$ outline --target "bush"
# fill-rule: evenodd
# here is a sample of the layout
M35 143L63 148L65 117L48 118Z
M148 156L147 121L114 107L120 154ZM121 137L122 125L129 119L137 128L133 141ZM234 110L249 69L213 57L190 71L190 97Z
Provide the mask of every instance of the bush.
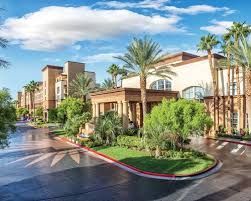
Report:
M44 117L43 116L43 107L41 106L37 108L35 112L35 115L40 118Z
M178 150L180 151L172 150L165 151L161 154L163 154L163 157L168 158L176 158L174 159L184 158L188 159L189 158L205 158L206 156L206 154L201 152L189 149L185 150Z
M80 142L81 146L89 147L90 148L100 146L103 144L97 141L95 141L91 138L87 138L85 139L81 139Z
M161 104L153 108L150 114L148 114L144 120L144 135L148 138L152 140L155 145L156 153L156 158L160 153L160 148L164 141L169 142L172 146L173 150L180 146L182 147L187 141L189 136L194 135L202 135L206 129L207 129L212 125L212 121L210 117L206 112L205 105L197 101L193 101L181 99L177 101L175 100L168 101L164 99Z
M55 122L59 121L58 120L57 112L57 108L52 108L54 109L50 109L48 112L48 121L52 123Z
M76 116L80 116L82 115L84 111L84 107L83 103L80 99L68 97L60 103L59 107L57 109L57 113L58 121L63 124L65 124L68 119L71 119L75 117Z
M114 112L108 112L98 118L95 127L95 137L98 141L108 145L114 144L116 141L116 137L121 134L122 130L122 121L120 117Z
M64 126L64 130L65 130L67 135L70 136L76 136L78 134L80 126L84 124L89 121L91 116L90 113L85 113L80 116L76 116L67 120Z
M122 147L132 148L136 148L140 150L145 148L143 139L135 136L129 136L121 135L117 137L117 144Z
M134 136L138 134L139 129L135 129L137 128L133 129L124 129L123 131L123 135L132 136Z

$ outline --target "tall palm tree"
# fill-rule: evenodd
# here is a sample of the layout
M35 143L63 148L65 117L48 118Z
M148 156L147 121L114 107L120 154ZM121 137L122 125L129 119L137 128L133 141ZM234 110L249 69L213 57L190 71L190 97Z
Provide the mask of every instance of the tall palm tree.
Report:
M1 37L0 38L0 47L2 48L6 48L7 46L8 41L5 39ZM9 64L10 63L5 60L1 58L0 59L0 68L6 68Z
M113 81L110 79L105 79L101 85L101 88L106 89L112 89L114 85L113 86Z
M122 87L123 78L124 80L126 78L128 73L124 66L123 67L119 69L120 80L121 82L120 86Z
M117 77L119 74L120 69L118 65L114 64L113 64L108 68L107 72L111 75L114 86L115 87L117 87Z
M169 67L165 65L158 67L157 68L157 64L163 59L163 55L161 55L162 50L160 48L159 44L155 42L151 39L145 36L143 39L134 38L131 44L127 48L127 52L122 56L115 57L125 63L125 68L128 72L127 77L140 76L140 82L141 98L143 113L143 119L147 112L147 93L146 95L147 78L151 75L170 78L170 75L176 75Z
M28 106L28 108L27 108L29 111L30 113L31 109L32 105L31 107L32 103L32 94L31 96L32 92L32 89L30 85L31 84L28 84L24 86L25 92L27 94L28 94L30 101L29 99L30 103L31 104L27 104ZM26 99L26 94L25 97Z
M89 93L94 89L93 84L93 80L88 76L83 73L78 73L76 77L70 84L70 89L69 91L71 96L78 98L80 98L84 101L82 102L86 102L86 98Z
M246 73L245 81L246 87L245 86L246 102L247 117L247 121L248 125L247 126L250 130L251 126L251 42L248 42L248 39L244 36L242 36L239 42L239 46L238 48L234 47L232 47L232 50L234 54L234 58L236 62L239 66L243 67Z
M247 37L251 32L251 27L244 22L243 23L237 22L233 22L233 25L229 28L228 29L227 28L229 37L233 38L234 42L235 48L238 48L240 39L242 36ZM236 74L237 92L237 100L238 112L239 116L243 116L244 117L242 113L241 104L240 87L240 70L238 65L236 65L235 70ZM243 69L242 68L243 72L243 80L245 80L245 70ZM245 90L245 84L243 81L243 87Z
M218 126L216 122L217 121L216 118L216 97L218 97L218 92L217 88L218 88L217 84L216 75L217 72L213 61L213 56L212 51L219 43L215 35L211 34L207 34L209 35L203 36L201 37L200 42L197 47L198 47L198 51L207 51L209 64L212 78L213 80L213 93L214 111L214 130L215 132L217 128L218 130Z
M33 80L32 81L31 80L29 84L30 92L31 103L33 110L33 117L35 117L35 93L38 89L39 91L39 83Z
M231 91L230 93L231 87L230 89L231 81L231 70L233 67L233 59L231 53L231 48L233 47L233 43L228 35L224 34L226 35L223 35L223 42L221 47L222 51L222 52L226 58L220 60L220 66L227 70L227 108L227 125L228 133L230 134L232 130L231 125L231 115L232 111L231 110L231 106L233 103L233 101L231 101Z

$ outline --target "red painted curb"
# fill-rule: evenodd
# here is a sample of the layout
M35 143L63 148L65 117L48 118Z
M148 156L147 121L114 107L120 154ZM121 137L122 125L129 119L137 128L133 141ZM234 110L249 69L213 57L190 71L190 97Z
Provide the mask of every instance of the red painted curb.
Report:
M251 144L243 142L234 141L225 139L221 139L209 137L206 138L208 139L217 140L225 142L229 142L235 144L239 144L247 146L251 146Z
M103 157L118 164L119 164L139 173L151 176L155 176L169 178L174 178L189 177L196 176L204 173L212 169L217 165L219 161L215 159L215 161L213 165L202 171L192 174L185 175L181 175L177 174L178 175L172 174L158 173L141 170L133 166L131 166L115 159L108 156L102 153L96 151L90 148L82 146L73 142L72 142L66 138L64 138L57 136L59 138L63 141L65 141L73 144L77 146L95 154ZM48 133L52 133L51 131Z

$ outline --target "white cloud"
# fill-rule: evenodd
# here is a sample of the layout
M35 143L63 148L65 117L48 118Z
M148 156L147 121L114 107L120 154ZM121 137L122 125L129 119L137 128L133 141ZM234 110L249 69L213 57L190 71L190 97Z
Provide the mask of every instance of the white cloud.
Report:
M83 47L80 45L73 45L73 47L72 48L76 50L79 50Z
M41 60L48 62L61 62L61 59L59 58L44 58Z
M228 9L230 8L224 7L216 7L208 5L195 5L184 8L180 8L173 6L166 6L161 10L164 10L174 14L183 14L194 15L204 13L208 13L221 12L219 11L226 13L224 12L228 12L230 14L231 11L232 13L235 11Z
M86 63L94 63L109 62L114 62L119 61L118 59L114 58L114 57L122 55L122 53L103 53L99 54L88 56L81 58L81 62L82 61Z
M222 11L224 16L232 14L236 11L231 9L227 7L217 7L209 5L194 5L186 7L181 8L183 7L167 6L165 4L171 1L169 0L154 0L156 1L150 0L143 0L145 1L135 2L130 2L110 1L104 1L96 3L95 5L102 6L110 8L122 9L123 8L142 8L149 9L149 8L162 11L166 11L172 14L174 14L178 15L183 14L194 15L202 13L212 13Z
M170 0L142 0L144 1L136 2L129 2L111 1L104 1L96 3L95 5L102 6L109 8L123 9L124 8L146 8L159 9L165 5L165 3L170 2Z
M176 16L163 17L158 15L151 16L147 16L126 10L114 10L92 9L89 7L62 7L52 6L50 7L46 7L36 12L27 14L19 18L10 18L5 21L0 31L0 35L12 41L16 41L20 44L22 48L34 50L50 51L58 49L68 45L72 45L79 41L105 39L123 34L135 34L142 33L153 34L167 32L180 32L185 31L177 25L181 18Z
M201 30L206 31L207 31L213 34L220 35L225 34L227 32L227 28L228 28L234 23L231 21L220 21L215 20L211 21L212 25L208 26L204 26L200 28Z

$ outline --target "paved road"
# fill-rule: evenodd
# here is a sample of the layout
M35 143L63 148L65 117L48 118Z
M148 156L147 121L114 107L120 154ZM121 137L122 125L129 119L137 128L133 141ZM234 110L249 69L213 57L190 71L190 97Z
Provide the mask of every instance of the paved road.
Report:
M202 201L219 201L223 200L236 201L251 201L251 148L244 146L210 140L200 139L193 142L192 146L204 151L211 153L222 160L224 164L221 171L207 178L194 181L166 181L144 178L134 175L118 168L99 159L94 158L81 150L68 144L56 140L47 135L48 129L34 129L20 123L16 132L12 134L10 147L0 152L0 201L15 200L40 200L63 201L96 201L142 201L158 200L183 201L197 200Z

